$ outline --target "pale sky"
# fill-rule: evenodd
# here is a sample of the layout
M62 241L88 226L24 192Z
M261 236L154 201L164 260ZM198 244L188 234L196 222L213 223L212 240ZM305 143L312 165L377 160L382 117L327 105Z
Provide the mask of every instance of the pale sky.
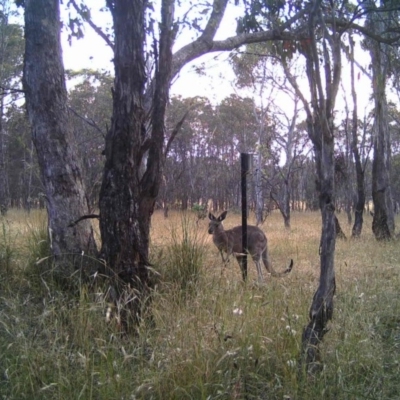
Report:
M184 97L203 96L208 97L214 103L219 102L233 92L234 74L227 61L229 52L206 55L185 66L173 83L171 90L171 95L180 95ZM103 69L113 72L112 51L105 43L90 27L86 25L83 39L72 39L72 46L68 45L67 34L65 28L62 34L63 50L65 68L78 70L84 68ZM222 39L235 35L236 23L236 17L240 9L229 2L228 12L217 35L217 39ZM109 13L98 11L105 2L97 0L86 0L86 4L91 7L92 17L96 24L111 27L111 17ZM357 85L360 115L368 102L371 85L371 81L361 73ZM185 37L180 37L177 42L176 49L192 39L189 32ZM345 88L349 88L349 70L344 68L342 74ZM199 66L204 64L206 76L199 76L193 69L194 65ZM367 68L369 56L361 55L357 60ZM339 94L337 101L337 109L344 109L343 96ZM64 9L61 16L67 21L68 14ZM246 94L252 96L251 92Z
M234 74L227 61L228 52L206 55L185 66L173 83L171 90L171 95L182 95L183 97L204 96L209 98L214 102L218 102L233 92L232 85L234 78ZM113 72L113 65L111 61L113 56L111 49L105 43L89 26L85 26L85 37L79 40L72 38L72 46L69 45L67 31L64 29L62 36L64 63L66 69L74 69L78 70L83 68L104 69ZM228 8L229 12L226 17L217 36L218 40L234 35L236 26L235 15L239 10L232 4ZM98 11L103 3L96 0L86 0L86 4L92 7L92 16L97 25L111 23L111 18L108 13ZM193 69L194 64L198 66L204 63L207 76L199 76ZM177 42L176 49L186 44L185 38L181 37ZM63 12L64 19L67 19L68 14ZM188 37L186 42L192 38Z

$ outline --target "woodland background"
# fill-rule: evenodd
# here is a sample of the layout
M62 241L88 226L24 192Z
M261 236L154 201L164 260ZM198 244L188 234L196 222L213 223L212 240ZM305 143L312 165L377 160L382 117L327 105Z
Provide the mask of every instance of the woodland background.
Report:
M60 3L55 0L20 0L16 3L24 12L24 25L10 22L15 11L10 2L2 2L1 30L0 179L0 207L4 218L9 210L46 208L48 219L48 240L51 254L46 265L60 286L83 293L80 284L100 277L109 284L108 298L120 312L121 326L136 330L149 311L155 286L151 244L152 214L161 207L166 218L170 209L195 210L199 219L205 217L207 209L235 211L239 205L239 181L238 160L240 152L253 153L250 202L258 226L277 208L289 233L292 213L320 209L322 225L319 247L320 277L302 337L302 353L311 373L321 368L319 348L333 314L336 289L335 264L336 238L341 236L339 213L344 210L354 239L365 234L364 217L372 217L371 229L378 243L396 238L395 214L398 210L399 135L398 126L400 7L397 1L252 0L232 3L226 0L195 4L163 0L159 2L107 0L102 10L112 15L112 27L102 31L92 19L87 4L70 0L65 6L75 10L62 27L60 23ZM217 103L201 98L170 97L171 83L185 66L208 53L228 52L238 91ZM71 37L81 37L83 24L93 27L114 52L115 76L99 71L64 71L60 38L61 28L69 29ZM241 7L235 35L218 41L218 29L229 6ZM371 103L361 110L357 98L366 94L359 85L361 75L371 81ZM188 43L176 50L177 37L189 32ZM3 231L8 255L8 236L5 222ZM99 219L100 238L95 237L97 223L91 220ZM74 83L67 92L66 79ZM26 102L27 119L22 94Z
M254 209L258 192L264 200L263 213L267 214L272 208L283 207L286 185L289 189L292 210L318 210L318 198L313 177L315 166L312 149L299 100L282 72L277 71L278 65L272 56L256 68L254 51L262 51L256 48L251 50L250 55L233 54L231 60L237 74L236 85L238 94L230 94L217 104L204 97L183 98L178 96L171 98L166 117L167 140L169 139L179 121L187 113L179 132L170 144L166 158L157 206L184 210L206 204L211 199L213 209L240 208L239 152L254 153L253 178L250 194L250 202ZM12 3L4 0L1 6L3 10L1 22L1 70L0 85L3 89L1 100L0 149L0 202L3 212L10 207L29 209L45 206L45 192L41 179L24 105L21 84L24 46L23 26L8 22L13 18ZM107 72L89 70L67 71L70 115L89 201L92 209L96 209L99 196L104 160L104 140L110 123L113 77ZM335 122L336 148L335 152L336 170L335 180L337 209L346 212L351 222L351 211L357 196L356 175L352 149L352 118L350 105L346 103ZM365 177L367 206L372 208L371 179L372 148L375 129L372 97L369 106L362 110L357 128ZM391 147L391 188L395 205L400 197L400 146L398 102L392 102L388 108L388 124ZM397 79L388 82L391 99L396 99ZM342 96L349 98L350 90L342 85ZM258 169L262 169L262 179L256 182L255 176ZM371 75L361 68L357 74ZM294 54L293 67L299 61ZM278 92L281 92L279 102L275 101Z

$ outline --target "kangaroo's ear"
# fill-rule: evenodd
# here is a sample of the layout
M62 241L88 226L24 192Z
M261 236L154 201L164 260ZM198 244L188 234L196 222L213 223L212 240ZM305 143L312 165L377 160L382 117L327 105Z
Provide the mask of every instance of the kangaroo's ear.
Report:
M218 221L222 221L226 218L227 212L228 211L224 211L218 218Z
M216 220L215 216L210 212L208 216L210 220L214 221L215 220Z

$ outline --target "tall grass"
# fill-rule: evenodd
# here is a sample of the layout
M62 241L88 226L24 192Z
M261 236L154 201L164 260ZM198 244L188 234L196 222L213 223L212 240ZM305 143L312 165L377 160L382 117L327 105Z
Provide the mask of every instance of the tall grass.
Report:
M8 277L12 272L12 264L13 258L15 251L15 236L11 233L10 228L10 222L2 218L0 222L1 226L0 227L0 277Z
M165 248L165 257L161 260L162 272L162 279L163 283L174 287L183 297L195 293L198 286L202 271L202 265L205 252L204 233L199 231L195 222L188 214L182 214L179 224L172 225L170 229L170 241Z
M362 238L356 241L337 241L335 262L337 290L333 320L321 346L323 370L313 377L300 374L298 366L302 330L308 321L308 311L318 282L320 217L317 213L293 214L291 231L286 230L279 215L272 213L262 228L267 233L272 261L278 270L284 267L290 258L294 258L294 269L289 276L279 279L267 278L266 286L252 285L257 276L253 263L249 261L249 279L245 285L242 281L239 267L235 261L225 267L207 233L205 220L196 225L196 216L173 214L167 219L157 212L153 219L151 252L160 280L153 294L152 309L153 325L143 324L134 336L121 336L116 326L105 323L104 314L106 307L101 298L82 285L77 297L60 290L39 268L36 272L31 263L47 254L45 228L38 219L28 218L21 213L9 213L12 217L5 239L12 251L9 264L15 279L3 281L0 297L0 395L6 399L319 399L396 399L400 390L400 295L400 248L397 242L377 243L371 235L371 220L367 215ZM229 215L225 223L228 228L240 223L240 216ZM345 224L341 219L342 227L351 230ZM33 235L32 226L39 228Z

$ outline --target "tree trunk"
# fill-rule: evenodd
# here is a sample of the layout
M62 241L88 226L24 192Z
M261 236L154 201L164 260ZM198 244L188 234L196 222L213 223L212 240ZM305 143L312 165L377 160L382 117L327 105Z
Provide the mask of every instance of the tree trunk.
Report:
M350 66L351 88L351 93L353 105L350 145L355 164L357 195L354 206L355 217L352 232L352 238L357 238L361 235L363 224L363 218L365 203L365 193L364 170L362 165L358 142L358 119L357 96L355 88L354 53L354 40L350 35L349 39L350 51Z
M255 205L256 225L258 226L262 224L264 220L264 202L262 184L262 157L260 145L260 138L259 140L259 152L257 155L257 168L254 175L255 175L254 181L255 185Z
M284 191L283 196L283 209L284 225L286 229L290 229L291 227L291 213L290 204L291 196L289 182L289 172L288 174L285 170L285 175L283 191ZM289 166L287 169L289 170Z
M157 61L152 108L149 120L144 107L144 93L147 80L145 65L144 47L145 43L145 16L146 2L117 0L108 2L113 18L115 36L114 57L115 75L113 95L113 111L111 127L107 135L105 153L106 159L99 203L102 244L101 255L105 261L108 275L121 278L116 286L118 300L125 292L129 297L129 308L123 316L123 323L127 329L130 321L136 323L141 314L144 303L148 298L151 279L149 272L149 239L151 217L160 185L162 168L164 133L164 116L169 94L172 38L173 1L164 1L162 7L162 19L160 36L159 57ZM127 293L127 283L132 291Z
M82 257L82 253L94 253L96 248L91 225L87 220L72 227L67 227L71 222L88 213L88 209L83 182L67 106L67 98L60 40L59 0L25 0L25 34L26 44L23 82L29 119L32 129L32 139L36 149L42 178L45 189L47 211L52 253L56 261L57 270L62 278L68 277L88 259Z
M314 295L309 314L310 320L308 324L304 329L302 338L305 361L309 371L313 371L318 364L320 359L318 346L327 332L327 322L332 319L333 311L333 299L336 287L335 280L334 260L336 236L336 220L334 202L334 144L333 135L329 131L323 131L316 121L313 123L310 135L313 139L317 173L317 189L319 193L319 203L321 211L322 221L322 229L320 245L320 279L318 288Z
M374 148L374 156L372 166L372 195L374 206L374 213L372 229L376 239L381 240L390 239L394 234L395 227L393 206L390 183L390 157L391 153L388 120L388 112L386 96L385 92L389 61L384 48L388 46L375 42L370 42L369 47L371 58L371 64L373 79L373 92L375 111L375 130L373 146ZM368 24L371 29L377 29L382 23L381 19L375 21L376 15L370 13L368 19Z
M317 177L316 182L322 219L322 229L320 245L320 274L319 285L314 295L309 313L310 321L303 331L302 340L302 351L308 372L312 372L319 367L319 344L328 330L326 325L333 315L333 298L336 290L334 261L336 238L335 191L334 122L335 99L337 95L341 73L341 53L340 47L341 39L338 32L324 33L330 38L324 37L321 44L321 57L318 52L314 35L318 20L321 2L316 1L309 15L309 36L311 40L310 46L305 49L306 69L311 95L311 109L304 97L300 94L307 113L307 130L314 147ZM320 62L320 56L323 65L324 77L322 77ZM323 81L325 86L323 91Z

